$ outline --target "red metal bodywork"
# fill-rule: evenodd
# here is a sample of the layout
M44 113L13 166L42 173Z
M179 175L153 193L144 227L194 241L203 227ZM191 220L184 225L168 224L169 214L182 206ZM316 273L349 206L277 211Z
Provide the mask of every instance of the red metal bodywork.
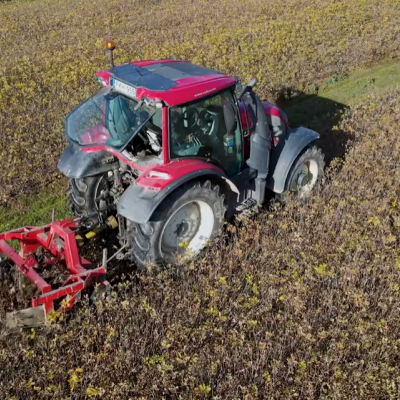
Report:
M184 158L184 159L175 160L167 164L163 165L150 166L136 181L136 184L152 191L158 192L173 182L182 177L196 171L203 170L215 171L222 175L225 175L224 171L213 164L201 159Z
M176 80L177 86L165 91L156 91L138 87L136 93L137 99L139 100L143 97L165 102L169 106L174 106L190 102L223 89L235 85L237 79L223 74L216 74L214 75L209 75L197 76ZM162 60L148 60L129 63L141 67L142 67L154 64L178 62L185 62L181 60L164 59ZM111 74L108 70L105 70L97 72L97 76L103 78L107 86L108 86Z
M97 146L81 148L83 151L88 153L102 151L106 151L112 154L133 168L142 172L136 182L137 185L144 187L153 192L157 192L168 186L171 182L195 171L202 170L214 170L224 175L224 172L213 163L209 163L202 159L190 158L181 159L170 162L168 156L164 153L164 164L161 165L156 163L148 165L144 167L133 163L122 155L121 153L109 147L101 145L95 145Z
M238 104L242 128L244 135L244 151L246 160L250 154L250 137L252 133L254 133L255 128L252 121L250 112L246 109L246 105L242 101ZM280 118L283 122L288 130L288 122L287 118L278 107L266 101L262 101L264 110L267 116L274 116ZM272 134L273 145L276 146L277 142L276 138Z
M66 303L57 311L64 311L72 307L79 298L81 292L106 275L105 267L94 268L93 264L83 258L79 255L75 232L79 226L79 220L73 219L66 219L41 227L26 227L0 234L0 252L6 255L18 269L24 275L39 289L42 294L31 299L32 308L43 304L46 314L54 309L54 300L67 296ZM64 262L68 275L62 286L54 288L44 280L40 273L44 268ZM19 254L5 241L17 240L21 246ZM41 248L46 261L39 262L34 253ZM106 280L101 283L107 285Z

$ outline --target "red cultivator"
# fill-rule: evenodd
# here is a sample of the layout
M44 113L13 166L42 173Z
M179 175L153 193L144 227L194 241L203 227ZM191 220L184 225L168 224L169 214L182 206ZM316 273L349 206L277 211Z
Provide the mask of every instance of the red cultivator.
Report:
M79 298L82 292L94 283L100 283L106 287L109 283L105 281L106 267L102 266L97 268L79 255L77 239L81 239L76 233L80 226L78 219L67 219L62 221L53 222L48 225L40 227L26 227L0 234L0 254L4 254L33 285L41 292L41 296L33 297L31 301L32 308L25 310L8 313L7 318L9 327L28 326L34 326L44 322L46 314L55 309L54 300L65 298L58 310L62 312L72 307ZM40 274L47 269L61 264L66 267L67 276L63 284L57 288L52 287ZM7 241L19 241L20 249L19 254Z

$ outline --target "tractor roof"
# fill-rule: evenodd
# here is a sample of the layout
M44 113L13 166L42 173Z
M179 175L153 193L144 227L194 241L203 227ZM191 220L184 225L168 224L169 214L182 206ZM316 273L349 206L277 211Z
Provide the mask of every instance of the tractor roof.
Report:
M120 81L132 87L136 88L136 99L147 97L156 100L162 100L170 106L189 102L221 90L235 84L236 79L207 68L184 61L178 60L167 59L163 60L151 60L129 63L113 67L107 70L101 71L96 74L104 79L107 85L112 84L112 79Z

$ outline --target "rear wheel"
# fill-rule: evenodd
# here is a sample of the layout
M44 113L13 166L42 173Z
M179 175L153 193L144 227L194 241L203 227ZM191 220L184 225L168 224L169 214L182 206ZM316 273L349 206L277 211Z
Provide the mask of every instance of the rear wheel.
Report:
M217 185L213 186L209 180L204 182L191 182L182 186L163 201L147 224L138 224L128 220L128 237L133 262L141 269L145 269L147 264L157 265L170 263L175 264L182 257L184 258L189 255L194 255L204 248L208 241L216 237L220 231L225 213L224 195L220 193Z
M113 177L108 177L108 173L109 172L89 177L73 179L69 180L70 190L69 201L74 215L81 217L88 217L95 225L98 221L98 217L99 213L103 213L108 214L113 200L111 196L108 196L104 199L99 199L100 195L105 192L110 190L112 186L112 181Z
M308 198L313 190L318 186L323 176L325 163L324 160L324 156L321 150L316 146L307 148L297 159L292 167L287 178L285 192L292 192L297 198L304 199Z

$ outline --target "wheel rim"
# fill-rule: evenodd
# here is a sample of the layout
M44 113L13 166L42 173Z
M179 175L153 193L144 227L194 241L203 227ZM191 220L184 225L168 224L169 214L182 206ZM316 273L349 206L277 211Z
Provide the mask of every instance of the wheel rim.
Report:
M101 211L107 208L108 204L107 200L103 199L98 200L98 197L102 195L103 192L108 190L109 188L109 183L107 178L104 174L99 181L96 187L95 191L95 195L94 199L95 199L94 204L97 211Z
M160 251L163 255L184 254L196 254L203 248L207 241L211 238L214 226L214 214L210 205L205 202L200 200L187 202L179 208L170 216L165 225L161 235L160 247Z
M293 182L292 189L302 198L307 196L312 190L315 186L317 182L319 173L319 169L317 161L313 160L308 160L299 167L294 177Z

